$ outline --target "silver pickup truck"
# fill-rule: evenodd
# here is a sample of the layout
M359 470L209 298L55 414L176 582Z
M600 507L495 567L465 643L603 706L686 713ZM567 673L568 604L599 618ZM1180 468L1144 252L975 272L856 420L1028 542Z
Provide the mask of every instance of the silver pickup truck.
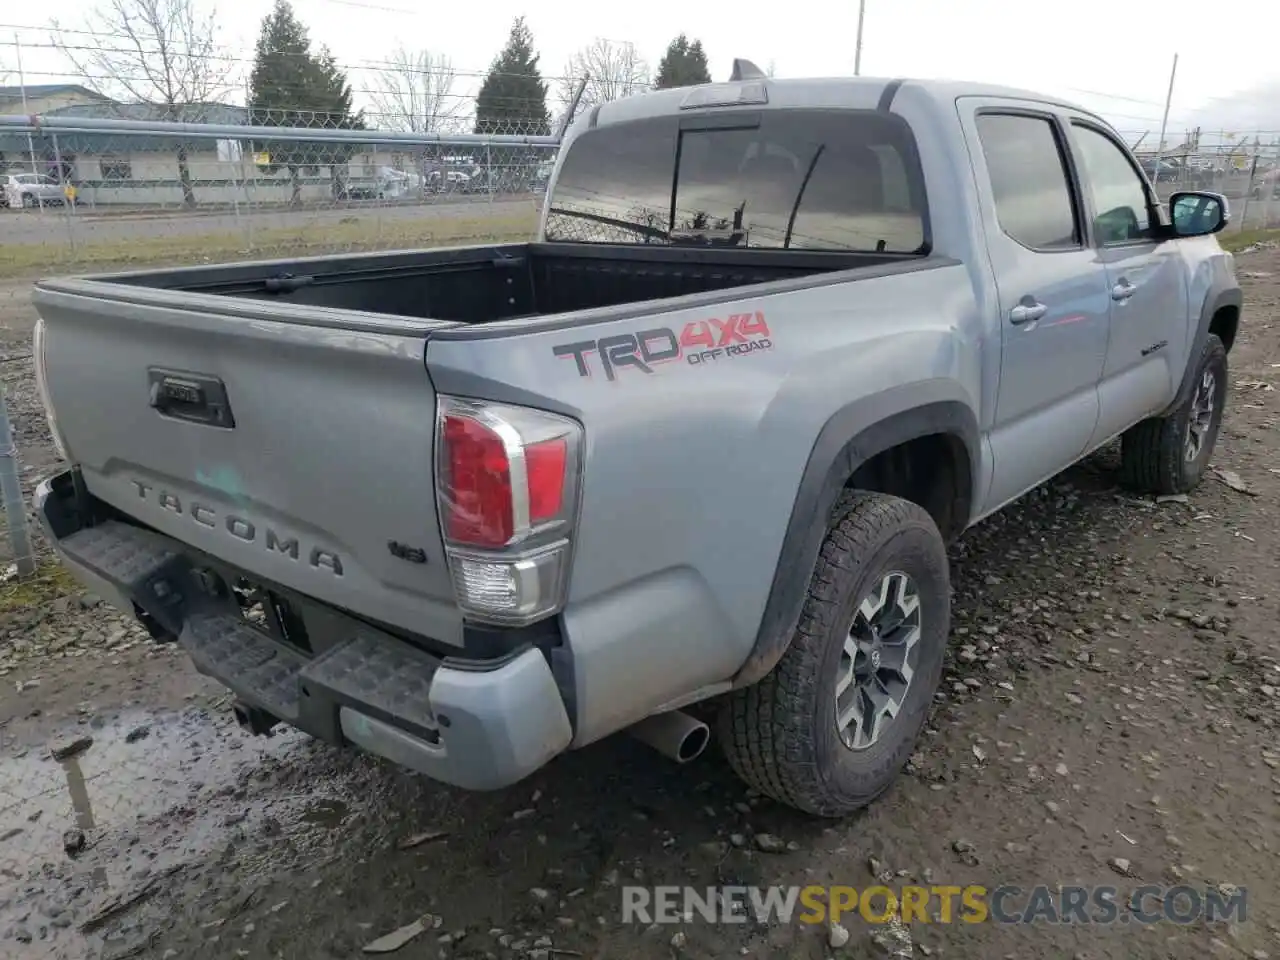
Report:
M1213 236L1227 221L1227 202L1215 193L1179 193L1163 207L1120 137L1094 113L1031 93L962 84L864 79L774 81L739 63L734 81L640 95L592 108L570 131L549 185L537 242L210 266L44 281L36 289L39 386L69 468L40 487L38 513L67 566L236 693L241 723L258 732L284 722L332 743L356 745L452 785L487 790L517 782L560 753L627 729L682 762L700 753L715 731L734 768L759 791L815 815L842 816L888 787L910 753L938 686L949 629L948 540L1101 445L1121 436L1124 481L1146 492L1188 491L1201 479L1218 434L1242 303L1232 264Z

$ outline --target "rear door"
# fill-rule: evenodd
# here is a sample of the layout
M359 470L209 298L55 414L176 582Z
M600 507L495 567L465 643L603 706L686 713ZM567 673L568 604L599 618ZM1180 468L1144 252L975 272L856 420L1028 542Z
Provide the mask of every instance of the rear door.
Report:
M1000 379L991 438L994 469L983 512L993 510L1074 461L1083 453L1094 430L1098 411L1097 387L1106 354L1109 312L1106 273L1095 252L1086 246L1078 190L1062 118L1047 106L1017 101L965 98L960 105L978 184L988 251L999 295L1001 343Z
M413 322L356 313L70 280L38 287L35 302L45 324L46 377L60 427L91 493L141 522L268 582L275 582L364 616L447 644L461 643L461 622L443 555L433 484L435 396L424 366L425 334Z
M1073 148L1082 181L1085 208L1088 213L1090 241L1106 271L1110 300L1110 339L1099 389L1100 413L1090 445L1100 444L1134 423L1163 409L1171 401L1179 384L1189 329L1187 275L1176 239L1156 239L1155 199L1126 148L1106 129L1090 119L1075 116L1070 125Z

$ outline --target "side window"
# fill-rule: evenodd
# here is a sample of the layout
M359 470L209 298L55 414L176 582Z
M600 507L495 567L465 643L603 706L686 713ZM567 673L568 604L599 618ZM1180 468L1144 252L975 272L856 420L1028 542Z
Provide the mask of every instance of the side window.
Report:
M1075 124L1073 129L1084 180L1093 202L1096 234L1099 242L1105 244L1123 243L1151 237L1150 215L1145 187L1138 173L1121 148L1105 135L1091 127Z
M1016 115L984 114L976 118L979 136L990 178L1001 229L1011 238L1029 249L1048 251L1078 248L1081 242L1062 149L1053 123L1046 118Z

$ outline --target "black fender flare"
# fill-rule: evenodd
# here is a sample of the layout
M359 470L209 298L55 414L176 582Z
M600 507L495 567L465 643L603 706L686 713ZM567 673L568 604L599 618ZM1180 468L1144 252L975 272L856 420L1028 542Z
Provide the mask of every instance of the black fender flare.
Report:
M1166 416L1187 402L1194 385L1197 359L1209 334L1209 329L1215 315L1224 308L1234 307L1238 312L1243 310L1243 291L1231 280L1224 278L1210 288L1203 303L1194 333L1188 348L1187 361L1179 387L1174 400L1162 415Z
M845 405L828 419L816 439L803 472L784 537L772 583L753 648L731 682L735 688L755 683L769 673L789 646L801 612L808 586L833 510L848 479L864 464L887 449L925 436L941 434L961 439L968 456L968 518L979 495L980 432L974 411L966 401L950 397L924 402L867 422L867 408L885 397L875 397ZM915 393L921 401L932 392L927 385L910 385L890 392L899 395Z

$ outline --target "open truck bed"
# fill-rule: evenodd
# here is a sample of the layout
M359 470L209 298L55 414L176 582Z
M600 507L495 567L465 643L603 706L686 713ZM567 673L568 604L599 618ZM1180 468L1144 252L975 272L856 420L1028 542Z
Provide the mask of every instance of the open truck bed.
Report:
M242 263L117 274L93 279L92 283L266 301L274 303L467 324L636 304L654 313L654 301L776 281L814 278L836 271L918 260L901 254L789 251L691 247L579 244L558 242L492 245Z

